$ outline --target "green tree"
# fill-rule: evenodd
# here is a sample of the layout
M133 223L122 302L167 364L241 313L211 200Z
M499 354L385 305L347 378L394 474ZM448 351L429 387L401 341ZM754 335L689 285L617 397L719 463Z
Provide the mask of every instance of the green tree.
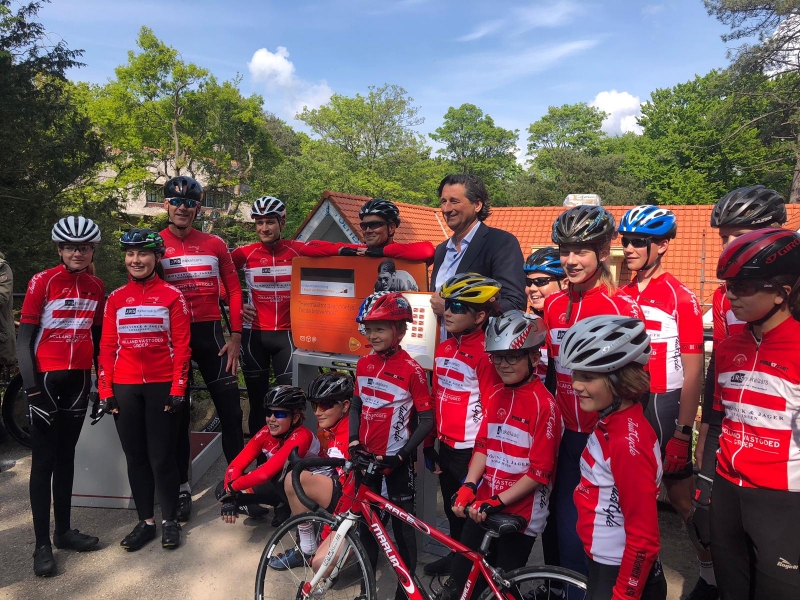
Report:
M605 134L601 129L602 121L607 115L602 111L585 103L578 103L559 107L550 106L546 115L529 126L528 149L528 154L536 159L540 155L556 149L562 150L567 149L589 152L596 150Z
M54 221L73 208L67 193L84 178L91 178L104 151L88 117L77 105L75 90L65 77L66 69L80 66L81 51L70 49L63 40L53 44L42 25L35 20L43 2L30 2L12 12L10 0L0 0L0 140L0 198L3 204L3 225L0 229L0 246L14 269L19 292L35 272L52 265L57 259L50 240L50 230Z

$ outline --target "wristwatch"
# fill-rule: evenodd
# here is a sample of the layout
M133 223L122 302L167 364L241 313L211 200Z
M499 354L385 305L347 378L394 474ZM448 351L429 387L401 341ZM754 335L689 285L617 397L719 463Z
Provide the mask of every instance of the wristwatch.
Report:
M693 427L689 425L677 425L676 427L676 431L688 436L691 436L693 432Z

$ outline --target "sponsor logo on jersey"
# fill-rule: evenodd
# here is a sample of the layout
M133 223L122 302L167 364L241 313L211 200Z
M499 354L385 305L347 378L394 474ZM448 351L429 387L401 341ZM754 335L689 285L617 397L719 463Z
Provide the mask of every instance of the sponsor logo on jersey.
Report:
M742 372L737 372L731 376L730 382L733 383L740 383L744 382L746 374Z
M128 304L132 304L135 302L135 298L133 297L129 297L124 301Z
M628 442L629 452L631 456L637 456L639 452L636 447L636 445L639 441L638 424L630 418L628 418L627 423L628 435L625 437Z
M740 367L746 363L747 359L746 355L740 353L735 356L733 360L734 364L738 367Z
M788 570L798 570L798 565L794 564L782 557L779 557L777 564L778 567Z
M126 308L125 310L125 314L128 315L135 315L136 313L136 308Z
M762 365L767 366L783 371L788 371L788 367L779 364L774 362L761 359L759 362Z
M501 407L497 411L497 417L504 420L508 413L506 409Z
M181 258L176 258L172 259L169 259L169 266L180 266L181 264Z
M270 274L272 269L270 268L272 267L265 267L261 269L262 274Z

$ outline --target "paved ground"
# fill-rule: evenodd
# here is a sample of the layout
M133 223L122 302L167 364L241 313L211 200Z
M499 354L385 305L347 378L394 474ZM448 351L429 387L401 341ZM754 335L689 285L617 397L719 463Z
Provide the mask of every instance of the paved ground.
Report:
M232 526L221 523L217 504L213 497L213 487L224 473L224 462L220 458L194 489L194 513L191 521L184 526L184 546L172 552L163 550L157 540L139 552L129 554L119 548L118 543L134 526L137 519L134 511L90 508L73 509L73 528L102 537L99 551L84 554L55 550L59 575L46 579L34 577L32 570L33 536L27 490L31 453L10 440L0 445L0 595L2 599L90 598L144 599L169 597L236 600L252 598L256 569L262 549L273 531L268 522L249 519ZM690 591L696 579L696 565L693 550L676 515L665 507L660 513L662 537L662 556L669 584L669 600L677 600ZM379 596L393 597L393 575L382 562L379 566ZM436 558L433 553L423 552L420 556L419 574L424 585L428 586L431 578L422 576L422 565ZM536 545L529 564L542 564L541 551ZM429 548L436 554L439 548Z

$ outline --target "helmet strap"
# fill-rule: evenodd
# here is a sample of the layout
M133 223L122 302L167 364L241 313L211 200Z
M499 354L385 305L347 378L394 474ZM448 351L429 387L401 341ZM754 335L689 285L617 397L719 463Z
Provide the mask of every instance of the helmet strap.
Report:
M612 403L608 407L598 412L599 418L604 418L613 413L617 411L620 407L622 403L622 399L617 395L616 391L612 391L613 396ZM612 373L607 375L612 382L615 388L618 384L619 380L616 374Z

